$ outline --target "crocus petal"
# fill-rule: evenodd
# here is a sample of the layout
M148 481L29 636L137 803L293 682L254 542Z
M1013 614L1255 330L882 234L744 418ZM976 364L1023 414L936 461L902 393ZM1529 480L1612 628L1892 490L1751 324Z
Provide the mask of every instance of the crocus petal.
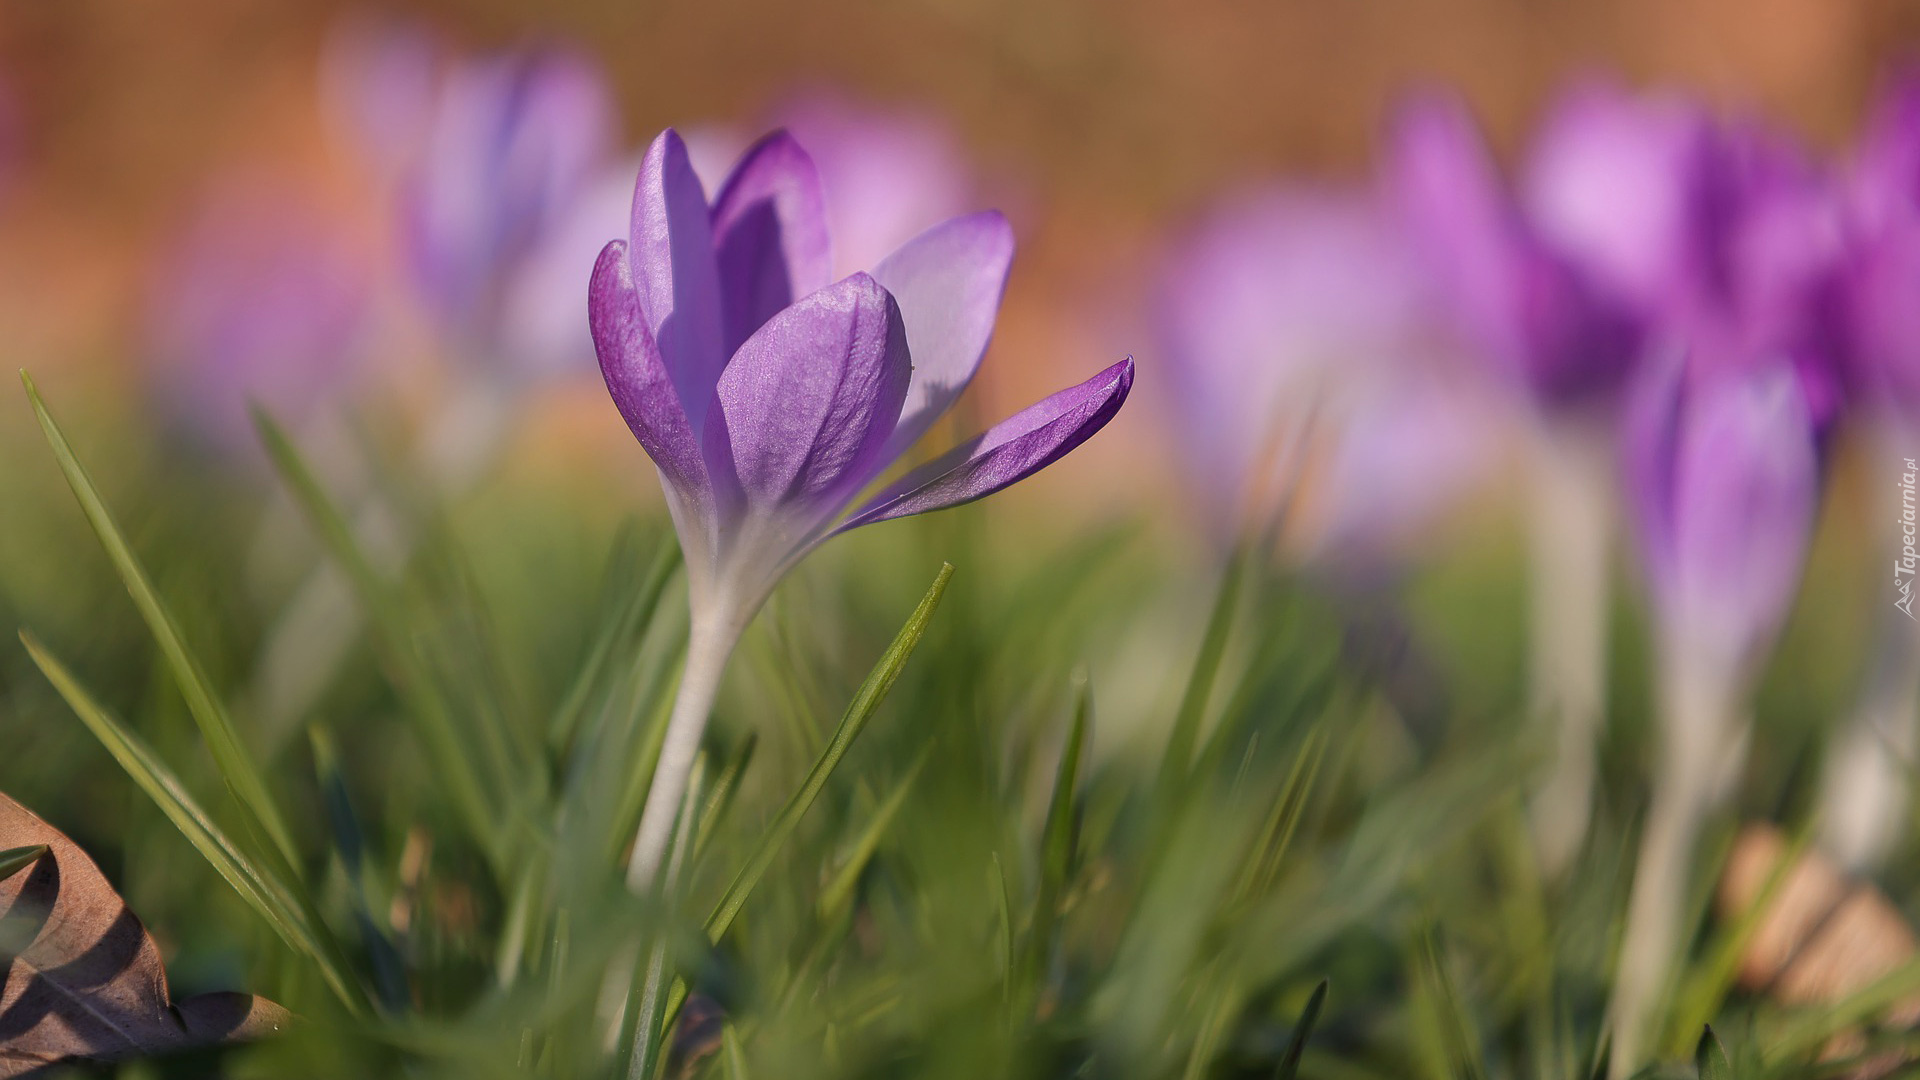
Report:
M617 408L670 487L693 507L710 504L709 484L701 452L641 306L626 242L615 240L604 248L594 268L589 287L589 324L605 381Z
M812 521L833 514L885 464L880 454L898 418L912 369L899 306L869 275L859 273L812 294L774 316L740 347L719 380L704 441L710 471L750 513L786 511Z
M1654 595L1666 595L1672 588L1674 556L1673 545L1674 469L1687 405L1685 352L1670 350L1644 364L1629 389L1621 420L1624 472L1644 570Z
M992 335L1014 248L1012 229L1002 214L990 211L950 220L916 237L880 263L872 275L899 302L913 359L912 379L898 425L889 444L890 459L909 448L954 404L975 374Z
M1679 633L1704 636L1706 645L1740 662L1752 662L1763 651L1784 618L1797 588L1816 506L1818 475L1811 419L1794 373L1782 364L1702 393L1678 448L1672 497L1675 593L1669 600Z
M1400 110L1390 134L1388 168L1391 185L1416 239L1459 304L1469 327L1510 362L1524 365L1524 341L1516 325L1515 312L1527 303L1526 245L1494 163L1465 105L1453 97L1433 95L1412 100Z
M706 197L679 134L669 128L653 141L643 160L632 209L630 263L641 309L695 437L703 430L706 410L728 355L722 346L722 313L720 290Z
M781 130L764 138L741 159L715 199L711 219L722 298L725 349L729 355L774 314L831 282L832 264L820 178L811 158L791 136Z
M1522 194L1529 219L1544 241L1610 288L1641 303L1657 303L1682 282L1691 212L1690 174L1705 134L1705 117L1679 100L1653 97L1638 98L1606 83L1587 83L1564 93L1544 122L1523 176Z
M864 525L960 505L995 493L1049 466L1090 437L1115 416L1131 389L1135 365L1130 357L1081 384L1055 394L1026 409L937 460L911 472L867 503L835 531L841 532Z

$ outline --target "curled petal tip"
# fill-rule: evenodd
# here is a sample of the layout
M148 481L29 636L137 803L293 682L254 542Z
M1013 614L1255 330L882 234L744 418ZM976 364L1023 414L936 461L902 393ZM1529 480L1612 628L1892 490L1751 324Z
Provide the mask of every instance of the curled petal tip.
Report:
M837 531L964 504L995 493L1034 474L1062 458L1105 426L1119 411L1130 391L1134 369L1131 356L1080 384L1054 394L1006 420L940 458L905 475L858 510Z

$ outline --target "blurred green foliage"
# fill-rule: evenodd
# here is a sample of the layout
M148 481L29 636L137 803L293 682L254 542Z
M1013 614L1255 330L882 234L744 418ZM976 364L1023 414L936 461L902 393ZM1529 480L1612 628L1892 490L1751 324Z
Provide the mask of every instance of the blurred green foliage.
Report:
M623 867L685 639L684 599L671 527L563 488L494 484L450 506L398 474L382 489L417 542L391 570L361 551L348 512L270 422L263 425L279 478L192 468L85 416L50 453L10 428L0 492L0 612L42 644L0 656L0 729L11 751L0 784L92 851L162 943L180 991L240 987L288 1004L303 1020L290 1037L222 1054L122 1066L122 1076L624 1076L622 1006L643 944L664 939L685 982L662 1075L681 1077L1579 1078L1604 1074L1603 1006L1630 860L1647 741L1644 636L1623 588L1600 819L1569 879L1543 884L1527 841L1521 793L1542 753L1521 721L1523 642L1515 539L1498 529L1448 563L1359 590L1248 558L1197 561L1131 521L1060 537L986 507L902 522L837 540L782 586L736 655L706 747L678 893L657 904L628 894ZM1732 988L1731 962L1750 927L1708 921L1704 901L1736 818L1719 822L1695 886L1698 933L1669 1003L1665 1076L1842 1076L1816 1060L1832 1033L1867 1025L1863 1056L1911 1039L1870 1025L1920 983L1913 967L1830 1009L1790 1011ZM1823 726L1847 691L1824 638L1842 600L1805 603L1759 700L1760 729L1740 812L1799 823ZM263 731L250 697L264 639L299 581L329 563L350 581L365 627L297 733ZM1815 559L1810 595L1854 569L1829 537ZM250 538L296 570L262 574ZM304 529L262 527L294 506ZM62 467L93 519L75 512ZM1890 880L1915 880L1909 852Z

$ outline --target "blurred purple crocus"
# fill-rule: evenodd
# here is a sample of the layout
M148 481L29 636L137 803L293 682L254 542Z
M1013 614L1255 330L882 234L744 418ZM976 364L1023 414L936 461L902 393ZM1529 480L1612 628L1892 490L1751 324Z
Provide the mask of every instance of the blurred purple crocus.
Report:
M1638 545L1652 597L1659 645L1659 738L1652 793L1636 867L1611 1008L1616 1077L1640 1067L1653 1032L1655 1005L1682 942L1681 915L1698 832L1737 774L1747 739L1744 697L1797 592L1821 484L1814 415L1802 380L1784 356L1729 369L1667 363L1646 370L1629 406L1627 442Z
M1644 356L1666 303L1688 274L1691 233L1697 224L1692 178L1707 125L1702 111L1678 99L1632 95L1606 82L1588 81L1563 92L1544 118L1512 185L1506 183L1462 101L1435 93L1409 101L1390 130L1386 169L1406 221L1450 302L1460 328L1495 372L1536 407L1536 444L1529 455L1530 628L1530 711L1551 741L1550 767L1537 783L1530 814L1536 855L1549 877L1566 870L1585 838L1590 812L1595 740L1605 713L1608 571L1614 495L1612 419L1621 391Z
M1920 426L1920 296L1920 68L1902 73L1885 90L1863 133L1849 179L1847 206L1851 248L1846 313L1854 336L1849 375L1874 405L1891 408L1902 426Z
M1920 68L1898 73L1883 90L1857 144L1845 185L1848 243L1842 312L1848 335L1846 382L1873 450L1878 491L1900 492L1907 458L1920 456ZM1820 810L1821 842L1827 853L1850 870L1869 873L1893 850L1907 829L1910 763L1920 744L1920 627L1895 603L1881 602L1875 618L1872 652L1851 714L1829 742ZM1882 539L1874 579L1886 581L1888 564L1897 589L1908 541L1898 521L1888 520L1874 530Z
M156 263L148 297L147 344L160 396L193 434L226 453L244 453L256 444L248 408L256 402L290 425L310 426L349 392L359 376L372 316L369 262L345 224L282 184L237 179L219 183L210 191L170 249Z
M931 226L964 213L973 196L969 165L953 133L933 115L907 107L880 107L857 102L836 93L816 89L796 96L774 112L777 123L808 149L821 175L827 227L834 238L833 271L836 276L874 268L883 258Z
M1168 368L1174 439L1208 519L1228 538L1271 517L1303 465L1304 439L1310 428L1326 446L1308 501L1306 546L1313 556L1376 561L1401 537L1447 504L1485 461L1487 427L1474 419L1471 393L1431 393L1449 346L1432 283L1392 218L1364 193L1296 188L1264 192L1226 202L1195 227L1168 257L1153 307Z
M582 284L594 250L584 245L589 229L576 215L616 210L608 198L591 199L596 181L609 175L613 109L600 73L584 59L567 53L522 51L452 64L439 82L414 154L402 173L399 190L404 251L421 297L464 361L482 364L494 375L548 371L586 358L587 337L576 319L563 327L542 318L548 303L525 303L515 291L532 283L539 301L553 298L540 268L572 254Z
M1802 384L1789 365L1779 361L1730 373L1696 372L1693 378L1677 363L1650 370L1637 389L1627 417L1628 472L1639 548L1662 634L1676 654L1699 658L1732 676L1750 674L1777 631L1795 592L1812 525L1819 486L1813 415Z
M1410 227L1448 290L1464 327L1497 365L1546 406L1561 407L1604 399L1622 386L1639 357L1654 307L1680 272L1691 216L1686 168L1704 128L1698 112L1674 100L1635 97L1595 81L1569 90L1546 117L1516 189L1508 189L1462 102L1436 94L1412 100L1402 109L1390 133L1387 168Z
M957 218L924 232L872 268L835 281L819 176L805 149L782 131L752 146L711 201L703 190L680 137L669 129L648 148L634 194L630 237L608 244L593 272L589 304L592 332L612 399L660 473L687 563L692 619L687 665L630 864L630 879L640 887L653 882L726 659L747 623L785 571L828 537L855 527L961 504L993 493L1051 465L1115 416L1131 387L1134 366L1128 359L1015 415L860 501L859 496L951 407L970 382L991 335L1013 249L1012 230L996 212Z

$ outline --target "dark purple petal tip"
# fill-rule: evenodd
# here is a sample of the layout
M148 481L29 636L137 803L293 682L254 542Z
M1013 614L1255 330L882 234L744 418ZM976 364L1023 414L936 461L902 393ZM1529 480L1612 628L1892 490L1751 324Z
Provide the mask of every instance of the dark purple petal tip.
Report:
M913 471L875 497L839 527L838 532L873 523L956 506L985 497L1033 475L1063 457L1106 425L1118 412L1130 392L1136 367L1130 356L1083 383L1057 393L1013 416L940 458Z
M646 318L633 277L627 241L614 240L605 247L597 261L589 285L589 325L605 381L612 398L629 427L668 482L688 496L703 496L708 484L700 450Z

